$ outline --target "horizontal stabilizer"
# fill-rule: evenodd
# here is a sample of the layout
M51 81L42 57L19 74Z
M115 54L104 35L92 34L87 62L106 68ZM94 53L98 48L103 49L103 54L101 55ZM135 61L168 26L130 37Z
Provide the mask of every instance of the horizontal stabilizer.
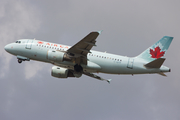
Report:
M164 76L168 76L162 72L161 72L157 74Z
M159 58L157 59L153 60L155 61L150 62L145 65L144 66L148 68L160 68L163 63L165 60L165 58Z

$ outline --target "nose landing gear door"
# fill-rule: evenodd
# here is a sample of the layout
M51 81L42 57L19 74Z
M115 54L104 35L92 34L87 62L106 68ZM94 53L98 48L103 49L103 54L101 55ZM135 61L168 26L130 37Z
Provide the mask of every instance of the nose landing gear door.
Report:
M34 40L27 40L26 47L24 48L28 49L31 49L33 41Z

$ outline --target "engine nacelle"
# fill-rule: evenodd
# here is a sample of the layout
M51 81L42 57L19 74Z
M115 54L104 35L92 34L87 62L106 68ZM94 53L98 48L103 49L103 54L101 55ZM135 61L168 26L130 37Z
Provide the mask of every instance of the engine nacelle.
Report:
M65 68L60 67L56 66L53 66L52 68L51 75L54 77L61 78L74 77L75 77L72 72Z
M59 51L55 51L49 50L47 53L47 59L51 61L57 62L61 62L67 60L65 61L70 61L71 60L70 56L66 53Z

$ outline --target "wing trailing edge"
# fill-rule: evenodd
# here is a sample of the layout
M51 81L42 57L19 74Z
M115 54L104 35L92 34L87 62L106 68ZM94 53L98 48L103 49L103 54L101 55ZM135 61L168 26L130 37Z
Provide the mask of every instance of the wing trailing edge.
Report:
M107 81L110 85L110 83L112 79L105 79L98 76L92 73L87 72L83 72L83 74L88 76L91 77L95 78L102 81Z

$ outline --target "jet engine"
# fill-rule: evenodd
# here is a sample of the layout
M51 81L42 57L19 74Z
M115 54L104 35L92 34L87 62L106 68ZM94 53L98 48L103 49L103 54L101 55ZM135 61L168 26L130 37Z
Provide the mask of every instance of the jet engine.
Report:
M73 73L68 69L56 66L53 66L52 69L51 74L53 77L62 78L75 77Z
M62 78L74 77L78 78L82 76L82 73L80 72L71 71L71 70L64 68L56 66L53 66L52 69L51 74L53 77Z
M49 50L47 53L47 59L55 62L69 61L71 60L70 55L67 54L67 53L59 51L55 51Z

